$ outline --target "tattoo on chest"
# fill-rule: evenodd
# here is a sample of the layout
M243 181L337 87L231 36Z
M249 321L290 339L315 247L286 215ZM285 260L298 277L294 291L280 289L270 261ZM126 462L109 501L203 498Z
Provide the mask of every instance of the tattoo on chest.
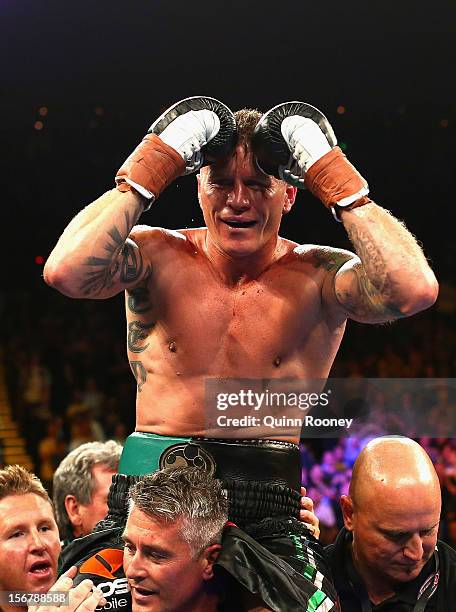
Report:
M152 305L149 300L149 294L148 290L146 286L141 286L128 291L127 305L130 311L136 314L141 314L145 313L151 309Z
M138 353L143 352L149 345L148 343L142 346L141 347L140 343L147 339L148 331L154 327L155 323L143 323L139 320L135 320L128 324L128 336L127 338L128 348L131 352Z
M138 360L139 361L130 361L130 366L133 374L136 380L138 392L141 392L141 387L145 384L147 377L147 372L142 362Z

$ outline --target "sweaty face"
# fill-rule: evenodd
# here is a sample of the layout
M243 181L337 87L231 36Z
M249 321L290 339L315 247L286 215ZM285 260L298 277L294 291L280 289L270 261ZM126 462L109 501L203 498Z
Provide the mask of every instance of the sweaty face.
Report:
M199 179L199 198L210 239L217 249L231 257L241 257L251 255L268 246L275 247L282 215L290 210L295 198L296 190L285 183L260 172L254 165L252 154L241 147L237 147L234 156L202 169Z
M155 521L133 506L123 536L125 542L124 555L124 569L131 588L133 612L182 612L194 609L195 604L201 603L205 578L203 578L205 565L203 554L194 558L180 531L181 521L170 524Z
M50 503L36 494L29 493L18 495L10 495L0 500L0 591L22 591L38 593L47 592L57 579L57 561L61 549L58 530Z
M79 504L79 517L81 524L75 527L75 535L78 537L89 534L93 529L97 523L105 517L108 511L108 504L107 506L108 495L112 480L112 476L117 472L102 464L95 464L92 469L92 478L95 485L91 500L89 504Z
M367 568L371 575L389 585L406 582L416 578L433 553L436 545L440 513L440 500L430 486L427 491L421 487L419 492L410 486L410 489L392 491L389 498L376 503L363 504L353 515L353 554L358 563Z

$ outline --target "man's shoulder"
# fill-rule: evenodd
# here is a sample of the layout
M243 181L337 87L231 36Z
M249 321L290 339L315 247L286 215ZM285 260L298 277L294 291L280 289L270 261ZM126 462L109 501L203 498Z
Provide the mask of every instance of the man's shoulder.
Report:
M349 537L349 533L344 526L339 532L334 542L324 547L325 554L329 560L336 559L340 562L345 554L345 550L347 543L347 538Z
M339 269L344 263L358 257L355 254L347 250L324 245L308 244L298 244L284 239L280 239L287 249L289 255L295 260L305 265L309 265L316 269L320 269L324 271L330 271Z
M173 230L161 227L157 227L145 225L136 225L131 229L130 236L140 247L144 247L158 245L165 245L178 247L189 244L196 244L205 234L207 228L198 228Z
M456 575L456 550L446 543L444 541L438 540L437 545L438 552L441 559L450 563L452 572Z

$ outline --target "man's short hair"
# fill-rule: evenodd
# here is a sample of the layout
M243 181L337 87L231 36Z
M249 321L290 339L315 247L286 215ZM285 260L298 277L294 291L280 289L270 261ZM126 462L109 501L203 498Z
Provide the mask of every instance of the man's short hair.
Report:
M256 109L242 109L235 112L234 114L236 122L238 138L237 143L238 145L242 145L246 150L250 148L251 139L255 128L262 116L262 113Z
M19 495L32 493L37 495L48 501L52 507L52 502L45 488L37 476L29 471L25 468L19 465L9 465L0 470L0 500L10 495Z
M220 543L223 529L228 517L228 502L220 482L201 469L190 467L181 467L173 469L165 469L146 476L130 489L130 512L133 506L154 520L160 522L171 523L179 519L182 521L181 535L188 544L193 555L196 556L211 544Z
M53 481L53 498L60 535L62 539L73 539L73 528L65 508L65 500L68 495L74 495L81 504L90 504L95 487L95 483L92 477L92 468L97 464L101 464L110 469L117 471L123 446L112 440L105 442L90 442L81 445L69 453L61 462L54 474Z

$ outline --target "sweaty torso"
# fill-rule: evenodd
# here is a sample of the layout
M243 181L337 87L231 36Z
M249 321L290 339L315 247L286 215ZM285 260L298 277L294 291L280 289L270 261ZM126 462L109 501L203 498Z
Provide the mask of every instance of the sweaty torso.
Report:
M329 269L325 264L326 251L317 247L300 248L294 243L280 239L282 255L255 279L241 279L235 284L225 282L211 264L204 249L205 229L170 232L155 229L141 233L140 250L151 265L150 273L141 285L126 294L128 352L131 368L138 384L136 430L174 436L203 436L207 434L205 407L205 381L210 378L277 379L326 379L341 341L345 326L345 317L322 306L322 286ZM287 436L289 440L295 440L299 433Z

